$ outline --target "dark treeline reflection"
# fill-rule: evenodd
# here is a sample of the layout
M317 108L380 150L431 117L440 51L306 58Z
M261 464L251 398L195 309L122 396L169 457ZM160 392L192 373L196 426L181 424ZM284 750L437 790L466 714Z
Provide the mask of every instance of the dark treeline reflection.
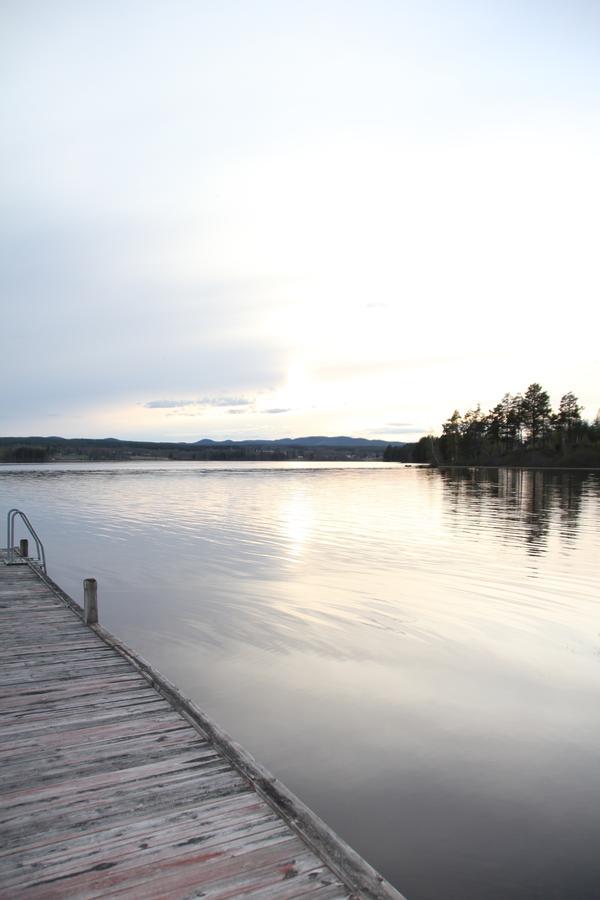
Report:
M567 546L574 541L583 507L587 499L600 499L600 477L597 473L515 469L470 469L440 470L448 512L456 518L469 517L471 524L494 528L504 541L523 541L532 555L545 552L551 523L556 524L561 543Z

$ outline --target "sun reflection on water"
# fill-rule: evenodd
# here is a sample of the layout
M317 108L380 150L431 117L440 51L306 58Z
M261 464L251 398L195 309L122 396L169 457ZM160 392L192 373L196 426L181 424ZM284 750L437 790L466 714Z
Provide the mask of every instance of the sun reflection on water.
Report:
M303 488L298 488L291 493L282 504L281 508L282 520L282 529L286 539L287 550L293 557L300 557L303 553L306 545L312 533L314 516L311 499Z

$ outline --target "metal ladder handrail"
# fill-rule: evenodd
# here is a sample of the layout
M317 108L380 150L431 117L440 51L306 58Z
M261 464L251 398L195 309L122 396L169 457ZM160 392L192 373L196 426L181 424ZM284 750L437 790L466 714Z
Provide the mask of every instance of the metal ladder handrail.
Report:
M40 539L26 514L17 508L12 508L7 515L7 564L14 564L14 525L17 515L20 517L31 535L36 545L37 557L37 562L32 560L35 564L39 564L40 568L46 573L46 563L44 547Z

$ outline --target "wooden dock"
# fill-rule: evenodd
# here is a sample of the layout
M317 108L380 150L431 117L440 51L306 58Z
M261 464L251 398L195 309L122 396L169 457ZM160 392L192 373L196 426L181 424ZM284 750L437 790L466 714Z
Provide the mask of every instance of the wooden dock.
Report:
M276 898L402 900L401 895L278 781L151 666L99 625L85 625L81 608L31 563L9 565L0 557L0 761L0 898L124 897L129 898Z

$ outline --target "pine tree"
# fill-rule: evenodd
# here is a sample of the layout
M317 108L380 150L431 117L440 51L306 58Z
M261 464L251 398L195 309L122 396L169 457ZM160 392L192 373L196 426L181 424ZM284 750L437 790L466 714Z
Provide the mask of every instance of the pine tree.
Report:
M532 383L523 396L521 403L521 413L526 432L532 447L542 440L542 444L549 432L553 417L548 393L544 390L539 383Z
M456 409L451 417L443 424L443 433L440 442L441 448L444 455L452 463L456 462L460 446L462 419L460 412Z
M579 403L577 398L571 391L561 397L558 413L555 419L556 424L558 428L566 433L568 440L573 432L582 423L581 414L582 408Z

